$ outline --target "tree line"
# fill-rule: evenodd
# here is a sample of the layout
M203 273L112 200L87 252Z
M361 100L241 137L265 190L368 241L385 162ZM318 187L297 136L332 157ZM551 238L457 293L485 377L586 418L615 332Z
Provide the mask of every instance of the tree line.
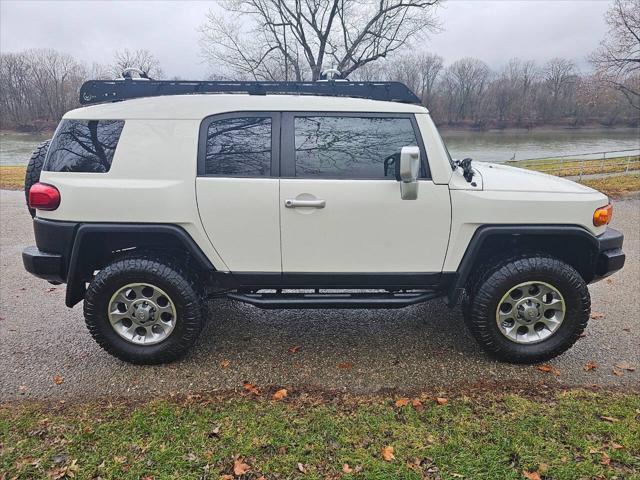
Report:
M95 63L88 65L63 52L50 49L29 49L21 52L0 54L0 129L36 130L54 127L65 112L79 106L79 91L82 84L88 79L113 79L118 77L125 68L132 67L142 69L155 78L162 78L163 74L158 61L149 50L124 50L115 52L112 64L104 65Z
M614 0L605 18L609 31L599 48L589 58L592 69L582 73L571 59L555 58L539 65L530 60L514 58L495 71L480 59L464 58L448 63L436 53L420 53L413 45L441 28L435 12L442 0L380 0L374 3L355 0L220 0L226 11L223 16L210 11L200 29L202 57L215 69L209 80L284 80L315 81L323 78L323 69L331 67L350 80L398 80L408 85L429 109L438 124L479 128L532 127L540 125L564 125L577 126L589 124L639 126L640 120L640 0ZM111 65L85 64L67 54L49 49L0 54L0 127L25 129L54 125L66 111L77 106L79 88L86 79L116 79L126 67L143 69L152 78L163 78L163 72L156 57L149 50L117 51Z

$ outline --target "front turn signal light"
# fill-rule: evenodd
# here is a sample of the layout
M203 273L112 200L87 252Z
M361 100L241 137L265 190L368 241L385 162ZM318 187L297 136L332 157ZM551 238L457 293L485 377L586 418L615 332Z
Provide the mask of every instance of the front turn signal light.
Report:
M613 207L612 203L607 205L596 209L593 215L593 222L594 226L601 226L609 224L612 218L613 212Z

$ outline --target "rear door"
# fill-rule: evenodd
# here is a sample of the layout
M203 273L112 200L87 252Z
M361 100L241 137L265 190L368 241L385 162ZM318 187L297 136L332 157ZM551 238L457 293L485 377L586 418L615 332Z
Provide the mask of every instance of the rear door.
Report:
M279 208L281 217L282 265L283 273L433 273L436 279L441 272L449 235L451 212L448 185L435 185L430 178L426 153L414 116L409 114L384 114L297 112L282 114L282 165ZM422 166L417 200L402 200L393 165L403 146L418 146L421 152Z
M241 112L213 116L203 120L200 131L196 191L199 213L206 232L212 244L231 272L264 272L281 273L279 201L279 132L280 114L264 112Z

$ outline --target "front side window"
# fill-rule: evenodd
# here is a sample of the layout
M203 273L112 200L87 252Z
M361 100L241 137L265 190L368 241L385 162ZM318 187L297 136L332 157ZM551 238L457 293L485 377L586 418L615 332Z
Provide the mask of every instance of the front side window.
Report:
M43 170L55 172L69 172L102 173L109 172L117 145L125 122L120 120L63 120L60 125L49 147Z
M399 161L401 147L418 145L412 122L409 118L336 116L296 116L294 121L295 137L295 176L305 178L395 179L395 166Z
M206 175L244 176L270 176L272 126L270 117L243 117L225 119L214 121L209 125L207 130L204 169Z

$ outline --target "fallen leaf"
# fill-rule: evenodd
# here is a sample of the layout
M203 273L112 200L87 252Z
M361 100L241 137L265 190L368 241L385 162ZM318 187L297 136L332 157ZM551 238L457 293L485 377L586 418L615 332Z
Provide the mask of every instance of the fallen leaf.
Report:
M229 474L225 474L220 477L220 480L234 480L234 476Z
M448 399L443 397L437 397L436 400L437 404L440 405L445 405L448 403Z
M623 376L624 374L624 372L615 368L614 369L613 367L612 372L615 376Z
M610 448L616 450L622 449L626 448L622 445L614 442L611 442L609 445Z
M342 469L343 473L344 473L348 474L353 472L353 470L346 462L344 465L343 463Z
M596 320L604 318L605 315L601 313L597 312L593 312L590 317L592 319Z
M243 384L244 389L249 392L254 394L255 395L260 395L260 392L258 388L254 385L250 383L245 381Z
M606 416L601 416L600 418L605 421L612 423L615 423L619 421L620 420L614 417Z
M197 458L195 454L191 453L190 453L186 455L185 458L187 461L192 462L196 460Z
M229 360L225 360L220 363L220 367L223 369L225 369L229 367L231 362Z
M219 438L220 428L222 427L218 426L216 426L206 435L210 438Z
M394 448L391 446L386 446L382 448L381 453L382 457L384 460L389 462L395 459L394 452Z
M531 480L541 480L541 476L540 475L537 471L531 472L529 472L525 470L524 472L523 470L523 475L526 479Z
M288 348L288 352L291 353L296 353L300 350L301 346L299 345L295 345Z
M150 475L145 475L141 477L140 480L155 480L155 477Z
M61 385L64 381L64 377L60 375L56 374L53 378L54 383L57 385Z
M599 454L600 452L600 450L593 447L590 447L588 451L589 454Z
M464 475L457 473L451 473L451 476L455 478L464 478Z
M597 364L594 362L590 362L592 361L585 363L584 369L585 371L589 371L594 370L597 368Z
M287 397L287 393L288 393L286 389L280 389L273 394L272 398L276 401L280 401Z
M339 364L338 363L338 368L345 370L348 370L352 368L353 366L354 365L350 362L343 362Z
M297 469L302 473L306 473L306 471L304 465L302 463L298 462L297 465Z
M552 366L548 364L542 364L544 365L540 365L536 366L537 369L542 372L547 373L552 373L557 376L561 375L560 374L560 371Z
M241 458L236 458L234 461L234 473L236 476L240 476L245 474L249 472L251 467L247 464L243 462Z
M409 399L407 398L398 398L395 402L395 406L398 407L403 407L408 405L409 401Z
M114 462L120 464L124 464L126 461L126 457L124 456L114 456L113 459Z
M637 368L635 366L627 362L620 362L616 364L615 363L614 367L621 370L626 370L630 372L634 372Z
M600 462L603 465L610 465L611 461L610 457L605 453L603 451Z
M423 409L423 405L421 401L418 399L413 399L412 401L412 405L416 410L420 410Z

